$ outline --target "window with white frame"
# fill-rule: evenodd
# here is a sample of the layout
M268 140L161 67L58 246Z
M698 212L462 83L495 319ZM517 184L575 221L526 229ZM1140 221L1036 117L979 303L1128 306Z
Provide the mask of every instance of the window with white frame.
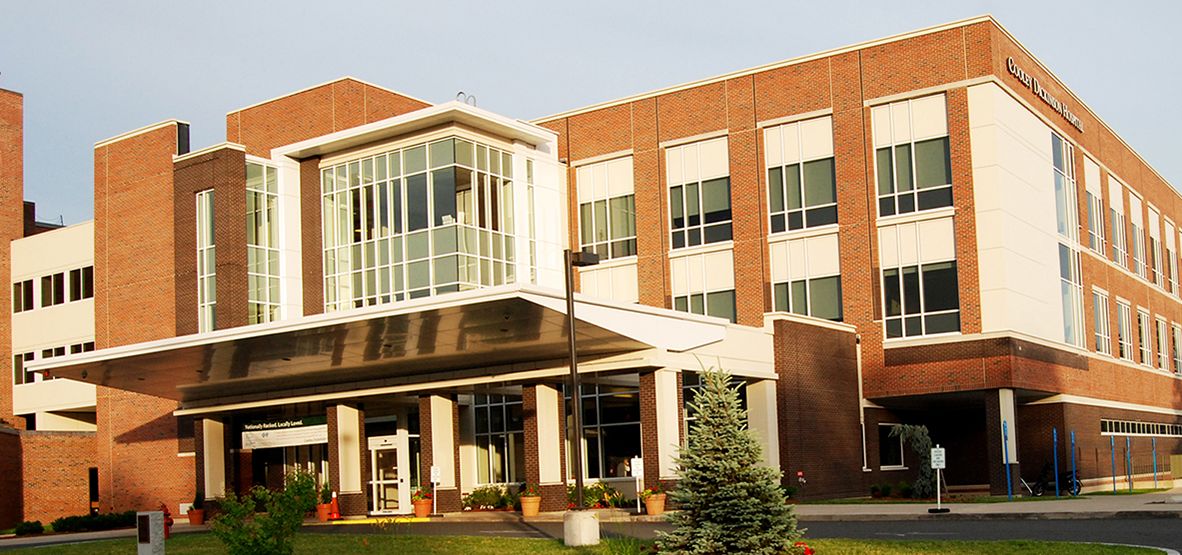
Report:
M879 236L884 324L887 338L911 337L960 331L959 290L952 218L945 217L917 222L879 227Z
M1085 172L1084 172L1088 225L1088 247L1102 256L1105 252L1104 209L1099 166L1089 158L1084 157Z
M523 406L520 395L505 395L485 392L475 394L473 404L477 458L477 484L499 484L525 481L525 456Z
M1165 287L1165 273L1162 261L1161 219L1160 214L1153 206L1148 206L1148 216L1149 220L1147 225L1149 241L1147 255L1149 258L1148 263L1150 278L1151 281L1160 287Z
M1078 243L1077 211L1073 146L1053 132L1051 137L1057 232L1060 240L1058 247L1063 325L1063 340L1069 344L1083 347L1085 343L1083 320L1083 297L1080 253L1076 250Z
M603 260L636 255L635 200L633 182L633 157L626 156L617 159L584 165L577 168L576 177L580 224L580 239L582 250L596 252Z
M209 332L216 328L216 252L214 230L214 189L209 189L196 193L196 232L197 284L198 332Z
M1097 289L1093 289L1094 341L1094 348L1096 352L1111 355L1111 342L1108 307L1108 298L1107 294Z
M1117 303L1117 333L1118 355L1120 359L1132 361L1133 359L1131 316L1131 306L1128 301L1124 301L1118 298Z
M872 108L872 118L879 217L944 207L952 205L952 184L945 94L941 94L878 106Z
M336 163L321 169L324 247L325 311L333 311L515 282L513 158L509 152L463 138L455 137L390 150L373 156Z
M673 308L680 311L729 319L732 323L737 320L735 294L733 252L729 249L704 253L670 257Z
M248 324L271 322L279 319L280 303L280 254L279 245L277 169L258 163L246 162L246 218L248 317Z
M676 249L732 240L732 223L728 147L727 137L722 137L684 145L669 147L666 151L666 168L670 206L671 249Z
M1168 218L1165 222L1165 255L1163 267L1167 274L1167 289L1170 293L1178 295L1178 266L1177 251L1176 247L1177 243L1177 234L1175 225Z
M1175 374L1182 374L1182 346L1179 344L1182 343L1182 326L1174 322L1171 326L1171 333L1172 339L1171 346L1172 360L1173 362L1172 369Z
M772 233L836 224L838 220L831 116L818 118L771 127L764 130L766 164L768 180L770 229Z
M838 238L837 233L791 240L774 241L769 244L771 263L773 310L780 312L787 312L838 321L843 318Z
M1137 314L1138 362L1144 366L1153 367L1152 350L1152 340L1150 324L1150 315L1148 311L1138 307Z
M1113 261L1123 268L1129 268L1127 254L1128 248L1126 230L1126 223L1124 203L1124 186L1109 174L1109 210L1111 226L1111 256Z
M1133 271L1142 278L1147 278L1145 235L1143 217L1143 207L1141 199L1130 190L1129 201L1132 247L1132 255Z
M1052 155L1057 230L1061 237L1073 242L1078 236L1078 228L1076 224L1077 214L1077 199L1075 185L1074 146L1057 134L1051 132Z
M906 468L905 463L902 436L891 436L891 431L895 424L881 423L878 427L879 449L879 466L880 470L896 470Z
M1155 321L1155 326L1157 345L1157 367L1168 372L1170 369L1170 360L1168 347L1169 345L1169 335L1168 326L1166 320L1158 317Z

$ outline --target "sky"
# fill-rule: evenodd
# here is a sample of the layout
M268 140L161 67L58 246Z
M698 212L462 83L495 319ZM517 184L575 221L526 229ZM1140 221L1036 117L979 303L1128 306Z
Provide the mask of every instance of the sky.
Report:
M93 143L170 117L190 122L193 150L224 141L226 112L286 93L349 75L432 102L452 101L460 90L476 96L478 106L518 119L528 120L612 99L987 13L998 19L1175 187L1182 187L1182 146L1172 130L1182 128L1182 113L1176 91L1182 89L1182 39L1176 25L1182 13L1182 1L971 2L943 1L872 2L728 1L463 2L241 1L170 2L158 0L85 2L0 0L0 87L25 94L25 198L38 204L38 220L76 223L93 217Z

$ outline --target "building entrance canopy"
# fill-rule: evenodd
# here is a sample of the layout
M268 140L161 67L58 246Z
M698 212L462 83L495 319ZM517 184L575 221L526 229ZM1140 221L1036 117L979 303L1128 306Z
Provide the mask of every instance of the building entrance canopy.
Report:
M184 406L216 404L330 394L408 384L516 373L542 368L563 366L567 350L564 297L560 291L529 286L510 285L340 312L105 349L46 361L29 369L96 384L177 400ZM674 356L722 342L734 327L724 320L653 308L594 300L576 295L576 309L579 356L588 362L628 353L646 352ZM746 328L746 336L761 335L761 330Z

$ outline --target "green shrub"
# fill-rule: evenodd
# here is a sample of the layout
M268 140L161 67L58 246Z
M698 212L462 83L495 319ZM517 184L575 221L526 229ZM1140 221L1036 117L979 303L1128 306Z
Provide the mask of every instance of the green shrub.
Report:
M319 491L319 497L318 502L321 504L327 504L331 503L332 499L332 490L329 483L326 480Z
M881 497L890 497L893 490L891 484L881 484L879 487Z
M872 484L870 487L870 493L872 498L878 498L882 496L880 484Z
M904 498L913 498L913 489L912 485L905 481L900 481L896 486L896 492L899 497Z
M100 531L113 529L134 527L136 523L136 511L127 511L122 513L111 513L62 517L52 521L51 526L55 532L67 532Z
M623 494L616 490L606 483L602 482L597 482L584 485L584 500L588 508L603 508L620 507L625 505ZM569 484L567 490L568 502L572 507L576 502L575 487Z
M463 497L462 501L462 505L465 509L476 510L490 510L504 507L506 502L505 497L505 489L499 486L493 485L488 485L475 488L472 492Z
M220 514L212 521L212 532L224 544L231 555L289 555L293 553L293 539L303 522L305 515L314 509L317 498L317 488L315 476L307 472L297 472L287 475L284 490L274 492L262 487L252 488L249 493L241 496L230 494L220 502ZM257 507L262 507L265 512L256 512Z
M21 536L38 534L42 534L44 531L44 527L38 519L34 521L23 521L17 524L14 531L17 536Z

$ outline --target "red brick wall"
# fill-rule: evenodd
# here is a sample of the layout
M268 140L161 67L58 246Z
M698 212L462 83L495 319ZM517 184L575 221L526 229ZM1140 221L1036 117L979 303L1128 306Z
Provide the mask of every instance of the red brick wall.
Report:
M226 117L227 141L245 145L249 154L269 158L271 149L424 108L429 104L348 78L339 80L230 113Z
M13 417L11 329L11 267L10 242L21 237L23 233L23 95L0 88L0 277L4 277L0 289L0 425L7 423L18 428L23 427L23 420L19 422Z
M90 508L89 493L89 468L96 466L95 455L95 434L88 432L60 432L26 431L21 434L23 469L23 480L24 520L41 520L45 525L58 517L87 514Z
M0 426L0 490L6 492L4 503L0 503L0 527L10 528L23 519L23 489L21 443L19 431L15 429Z

